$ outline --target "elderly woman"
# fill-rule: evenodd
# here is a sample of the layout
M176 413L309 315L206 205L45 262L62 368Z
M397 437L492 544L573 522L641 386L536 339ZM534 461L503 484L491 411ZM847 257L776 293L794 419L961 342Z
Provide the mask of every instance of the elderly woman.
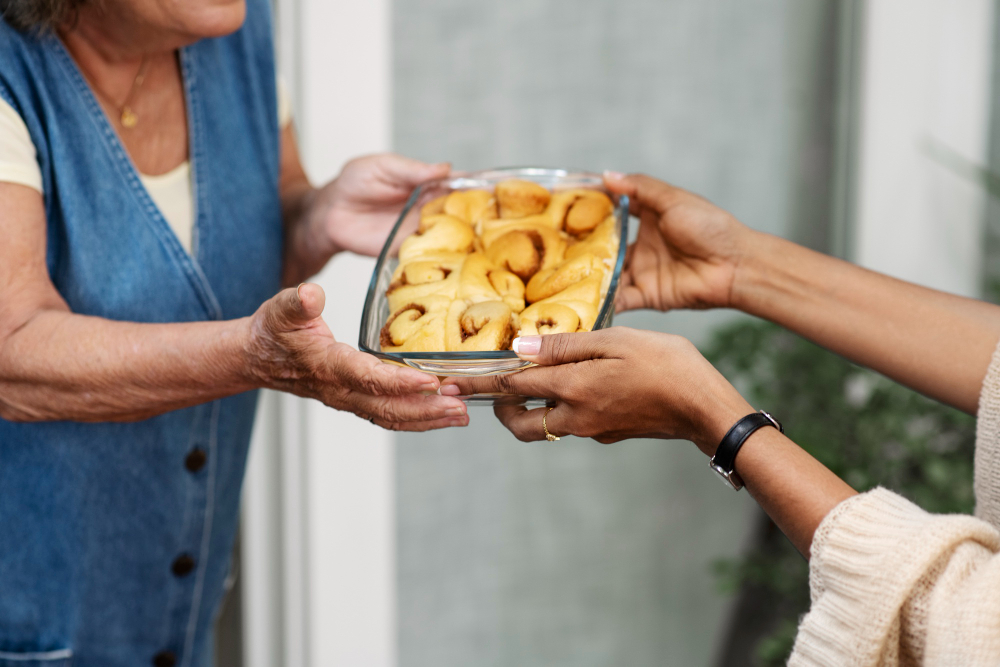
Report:
M266 0L0 0L0 343L0 665L205 666L211 653L211 625L221 598L237 521L240 490L258 387L286 390L371 419L382 427L417 430L466 424L464 405L438 393L438 380L412 370L391 367L336 341L322 318L324 295L316 284L278 290L306 279L340 251L375 254L400 207L416 184L448 174L448 168L386 155L355 160L328 186L314 190L305 177L275 75L270 16Z
M497 408L499 419L523 441L574 433L608 443L634 437L679 438L693 441L732 489L744 486L811 563L812 608L802 621L790 665L1000 665L1000 351L1000 307L931 290L883 276L752 230L703 199L644 176L610 175L606 182L612 190L629 195L642 226L630 253L619 310L731 307L776 322L840 354L978 418L976 481L977 517L931 515L885 488L859 494L782 434L777 420L755 410L686 340L670 335L621 329L515 340L518 355L541 365L516 375L458 380L463 392L502 391L550 398L555 407L530 410L514 407ZM767 406L780 416L781 406Z

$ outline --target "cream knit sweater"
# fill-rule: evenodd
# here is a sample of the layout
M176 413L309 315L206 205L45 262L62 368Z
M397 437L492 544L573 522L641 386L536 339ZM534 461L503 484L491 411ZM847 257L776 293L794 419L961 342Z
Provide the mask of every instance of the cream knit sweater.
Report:
M900 496L881 488L854 497L838 505L824 520L815 533L810 566L811 609L801 623L789 666L834 666L917 665L967 667L1000 665L1000 466L1000 350L998 346L984 381L979 404L975 465L976 517L929 514Z

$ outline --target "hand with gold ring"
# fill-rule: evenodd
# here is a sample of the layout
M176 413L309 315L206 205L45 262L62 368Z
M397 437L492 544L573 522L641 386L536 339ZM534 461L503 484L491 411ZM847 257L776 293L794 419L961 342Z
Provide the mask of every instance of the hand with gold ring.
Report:
M542 420L542 425L544 434L547 441L559 441L560 437L553 435L549 430L547 424L547 420L548 414L556 407L548 407L543 415Z
M548 399L555 407L531 409L515 405L497 406L495 412L500 421L521 441L554 440L563 435L588 437L604 443L642 437L689 439L707 447L714 446L736 419L754 410L689 341L677 336L617 327L597 332L520 337L516 342L518 356L539 366L508 375L448 379L444 385L457 384L463 394L483 393L509 393Z

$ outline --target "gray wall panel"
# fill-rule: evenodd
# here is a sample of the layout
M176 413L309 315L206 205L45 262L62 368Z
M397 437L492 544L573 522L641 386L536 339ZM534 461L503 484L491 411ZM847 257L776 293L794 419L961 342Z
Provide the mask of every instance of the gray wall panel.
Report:
M823 245L828 210L829 90L832 74L832 0L777 0L396 0L394 8L394 140L399 152L468 169L525 164L648 171L708 196L757 228ZM643 441L607 447L579 440L527 445L513 440L487 410L477 409L468 430L399 437L397 464L399 541L400 664L406 667L466 665L709 665L724 626L728 601L716 594L708 563L736 552L757 509L746 495L728 493L711 477L703 457L690 444ZM676 332L700 340L730 313L625 314L618 323Z

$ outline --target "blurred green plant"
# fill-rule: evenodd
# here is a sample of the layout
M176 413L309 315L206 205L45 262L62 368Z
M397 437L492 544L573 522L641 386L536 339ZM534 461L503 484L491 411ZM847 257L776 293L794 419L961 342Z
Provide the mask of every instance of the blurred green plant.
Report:
M971 513L974 503L973 486L974 418L915 393L874 372L859 367L773 324L756 321L744 321L719 329L703 353L756 406L772 411L784 423L787 435L860 492L882 485L907 497L926 510L938 513ZM808 564L773 524L766 524L754 545L741 558L712 564L721 590L731 594L741 592L761 596L770 619L755 644L755 665L766 667L785 664L792 647L798 620L809 607Z

